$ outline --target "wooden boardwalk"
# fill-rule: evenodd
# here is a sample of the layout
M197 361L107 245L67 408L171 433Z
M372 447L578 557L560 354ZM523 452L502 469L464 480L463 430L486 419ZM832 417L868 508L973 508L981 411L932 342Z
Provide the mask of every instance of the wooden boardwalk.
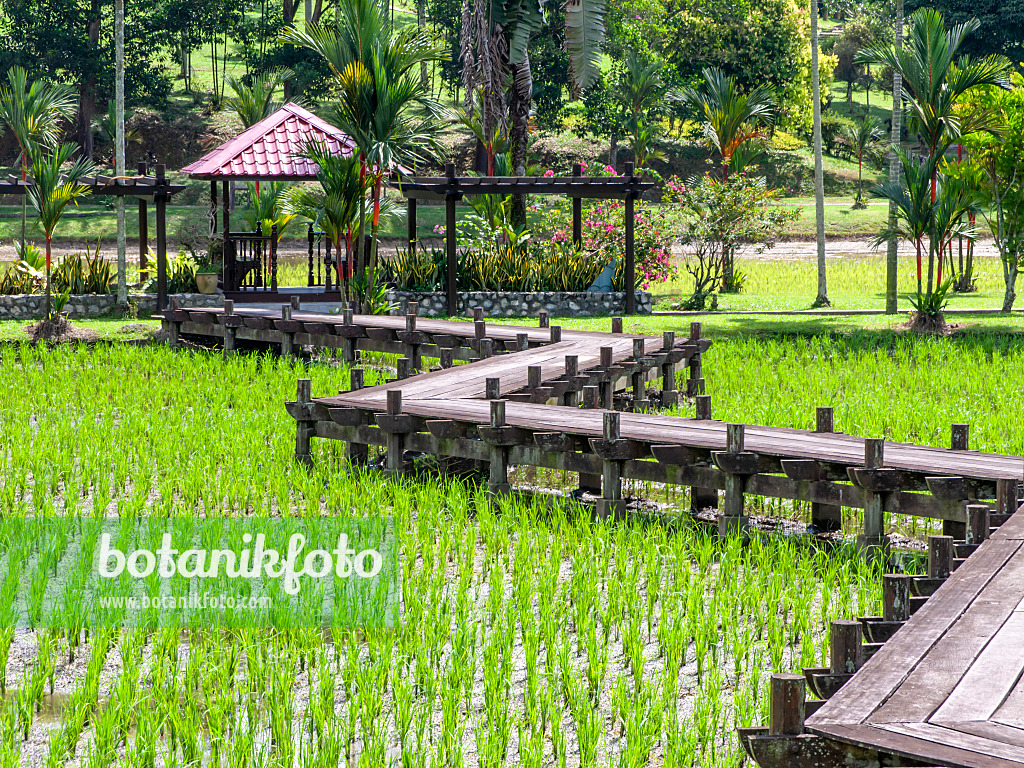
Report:
M830 667L805 669L802 675L773 675L770 726L738 729L745 750L761 768L875 768L901 765L1024 768L1024 507L1018 507L1024 459L967 450L967 427L954 424L950 450L833 433L830 409L819 409L817 431L722 423L711 419L709 398L703 394L701 357L710 347L694 325L689 339L661 338L396 317L320 315L308 312L173 310L163 319L173 341L184 332L220 339L227 355L241 339L276 345L287 355L301 344L340 349L353 362L359 349L404 354L399 380L364 388L355 373L352 392L312 399L310 380L300 380L297 399L286 406L296 422L296 457L311 462L311 438L344 440L353 464L367 463L369 446L385 447L387 472L405 472L414 453L470 459L488 469L488 486L497 493L510 491L508 468L520 464L579 472L580 486L599 496L599 514L624 513L624 478L690 486L694 509L722 506L719 527L724 532L745 527L745 496L754 495L811 501L815 520L829 521L843 507L864 510L862 542L870 553L884 544L884 513L902 513L944 520L947 535L931 537L928 576L885 575L883 616L832 623ZM649 413L648 381L659 378L664 403L676 400L677 366L689 367L688 392L697 398L698 419ZM438 356L443 367L418 374L423 357ZM620 390L632 390L633 400L613 397ZM613 411L625 403L641 412Z
M932 595L909 621L832 698L805 722L809 732L868 749L938 765L969 766L973 768L1019 768L1024 765L1024 529L1024 509L1004 524Z

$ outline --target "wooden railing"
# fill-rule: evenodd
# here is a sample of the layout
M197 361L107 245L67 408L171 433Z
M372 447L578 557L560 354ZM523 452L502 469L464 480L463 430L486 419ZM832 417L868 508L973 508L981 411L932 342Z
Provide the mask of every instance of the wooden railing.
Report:
M225 285L228 290L276 292L278 288L277 261L277 226L273 225L270 235L264 235L261 226L257 225L256 232L233 232L227 234L225 252Z

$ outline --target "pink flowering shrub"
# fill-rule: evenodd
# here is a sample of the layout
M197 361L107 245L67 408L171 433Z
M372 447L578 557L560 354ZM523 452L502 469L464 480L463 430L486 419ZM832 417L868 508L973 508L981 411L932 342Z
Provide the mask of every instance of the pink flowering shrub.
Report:
M664 282L675 273L671 261L672 231L664 208L637 200L634 211L635 265L637 286L647 289L653 283ZM625 245L624 202L615 200L607 201L583 201L582 210L582 248L605 265L617 259L620 263L617 273L621 279ZM560 199L543 208L538 223L534 226L535 240L548 240L553 243L572 242L572 208L570 199Z

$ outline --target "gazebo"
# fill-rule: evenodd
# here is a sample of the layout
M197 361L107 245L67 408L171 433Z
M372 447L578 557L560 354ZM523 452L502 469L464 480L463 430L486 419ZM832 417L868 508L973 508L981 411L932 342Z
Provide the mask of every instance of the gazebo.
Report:
M139 175L116 177L98 175L84 178L80 183L89 190L89 194L98 196L133 197L138 201L139 229L140 269L143 279L147 278L148 224L148 202L155 202L156 223L157 287L157 303L160 310L167 306L167 243L166 206L171 197L185 189L184 185L171 183L167 178L164 164L153 164L153 175L149 175L148 163L140 163L137 170ZM18 176L10 175L5 179L0 179L0 195L24 195L34 182L31 177L24 181Z
M231 231L230 206L230 186L233 181L269 182L274 181L315 181L318 167L301 156L303 149L312 142L322 143L338 154L349 156L354 150L354 143L348 135L295 103L289 102L269 116L182 169L192 179L209 180L215 234L218 203L218 181L221 185L221 231L224 241L224 266L223 283L226 296L241 301L285 299L291 295L316 293L320 298L341 298L330 273L337 267L337 256L332 260L329 242L309 228L309 266L306 286L279 287L277 281L277 233Z

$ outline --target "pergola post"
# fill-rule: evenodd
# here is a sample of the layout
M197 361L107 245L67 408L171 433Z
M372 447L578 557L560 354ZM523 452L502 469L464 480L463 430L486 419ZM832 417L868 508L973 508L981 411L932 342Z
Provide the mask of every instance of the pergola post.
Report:
M165 174L166 168L164 164L156 164L155 169L157 184L157 190L155 195L157 240L157 305L158 311L163 311L167 305L167 248L166 215L167 195L164 189L166 182Z
M410 253L414 253L417 241L417 202L416 198L410 197L407 201L407 228Z
M139 231L140 282L145 283L148 279L148 206L144 197L138 197ZM139 162L137 169L137 175L143 177L147 175L148 171L148 167L146 162Z
M456 202L458 198L455 179L455 164L450 162L445 165L446 176L448 183L446 195L446 246L447 268L447 304L449 316L454 316L458 314L457 293L456 209Z
M625 301L625 314L631 315L636 313L635 289L635 215L634 211L635 191L632 189L626 193L625 202L625 273L624 277ZM635 186L634 163L625 163L625 174L628 178L631 188Z
M573 243L576 250L582 250L582 199L574 196L572 199L572 221ZM572 174L576 182L582 175L582 166L579 162L572 166Z

